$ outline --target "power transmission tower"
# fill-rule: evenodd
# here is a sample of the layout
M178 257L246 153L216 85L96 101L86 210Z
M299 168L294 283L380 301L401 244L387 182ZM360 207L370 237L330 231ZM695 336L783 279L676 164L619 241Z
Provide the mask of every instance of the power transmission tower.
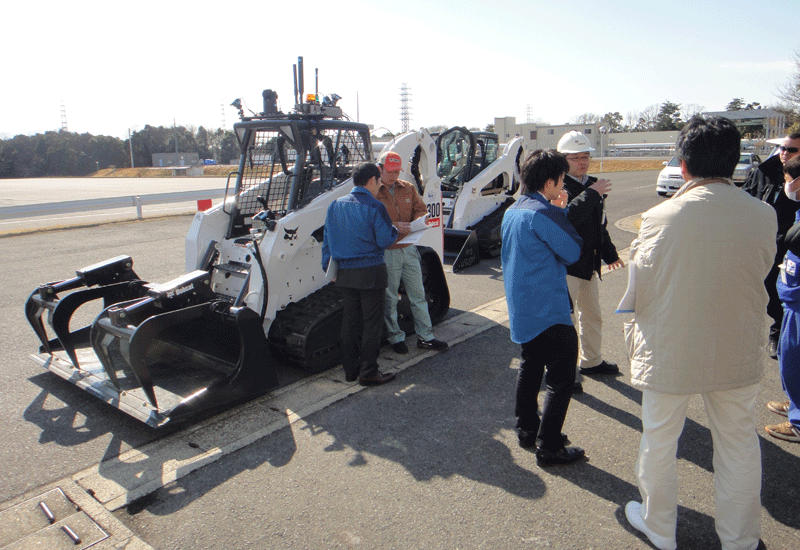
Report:
M61 108L61 130L65 132L69 131L68 130L65 106L62 101Z
M531 123L533 118L532 106L529 104L527 104L526 109L526 123Z
M224 103L221 103L222 124L221 128L224 130L226 128L225 111L225 107Z
M403 83L401 87L401 91L400 95L401 99L401 133L409 132L410 127L411 112L410 105L410 95L411 97L410 89L407 85L407 83Z

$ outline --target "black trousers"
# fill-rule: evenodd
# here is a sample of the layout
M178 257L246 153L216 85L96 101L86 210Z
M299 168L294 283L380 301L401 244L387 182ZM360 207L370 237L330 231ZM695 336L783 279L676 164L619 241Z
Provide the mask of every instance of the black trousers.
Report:
M518 374L516 392L516 407L517 427L531 433L537 433L537 446L555 452L563 447L561 432L571 398L575 378L578 350L578 338L574 326L557 324L550 327L533 339L521 346L522 363ZM541 421L538 412L538 396L543 377L546 385L546 393L542 410Z
M361 289L340 287L344 307L341 331L342 363L346 376L351 377L358 375L362 377L368 377L374 375L378 369L377 361L382 337L385 288L371 289Z

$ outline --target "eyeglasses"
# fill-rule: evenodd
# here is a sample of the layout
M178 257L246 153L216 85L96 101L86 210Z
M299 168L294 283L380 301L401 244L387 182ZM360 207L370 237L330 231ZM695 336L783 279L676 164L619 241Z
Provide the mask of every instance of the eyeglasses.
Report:
M587 161L591 160L591 156L589 155L585 155L581 156L566 156L567 160L574 161Z
M777 148L783 152L787 152L793 154L800 152L800 149L797 147L788 147L781 145Z

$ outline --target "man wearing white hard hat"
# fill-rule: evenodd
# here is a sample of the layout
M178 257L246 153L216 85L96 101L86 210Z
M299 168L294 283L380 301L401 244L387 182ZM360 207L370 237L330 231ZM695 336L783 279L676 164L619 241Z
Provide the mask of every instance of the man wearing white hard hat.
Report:
M619 370L616 364L604 360L601 352L602 336L602 317L599 300L599 285L601 262L605 262L611 270L624 266L608 233L606 226L605 198L612 189L608 179L598 179L588 175L591 153L594 149L585 135L576 131L569 131L558 141L557 150L566 156L570 169L564 180L564 188L568 194L568 218L583 240L583 244L579 260L567 268L567 282L574 309L575 324L579 338L578 367L580 374L590 375L617 374ZM580 376L576 379L575 392L579 394L582 390Z

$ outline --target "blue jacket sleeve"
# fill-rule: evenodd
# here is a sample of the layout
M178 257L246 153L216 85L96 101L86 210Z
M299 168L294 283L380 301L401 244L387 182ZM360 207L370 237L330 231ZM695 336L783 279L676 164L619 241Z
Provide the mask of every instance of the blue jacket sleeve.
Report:
M322 258L322 267L323 271L327 271L329 262L331 257L330 252L329 240L328 221L330 218L331 205L328 209L326 217L325 225L323 233Z
M391 219L385 207L381 202L380 207L376 209L376 216L373 224L377 244L382 248L387 248L393 244L397 238L398 234L398 230L394 227Z
M582 240L572 225L567 219L564 212L553 208L542 212L546 215L539 218L544 220L536 228L537 235L552 250L558 260L565 265L571 265L579 259L582 245Z

